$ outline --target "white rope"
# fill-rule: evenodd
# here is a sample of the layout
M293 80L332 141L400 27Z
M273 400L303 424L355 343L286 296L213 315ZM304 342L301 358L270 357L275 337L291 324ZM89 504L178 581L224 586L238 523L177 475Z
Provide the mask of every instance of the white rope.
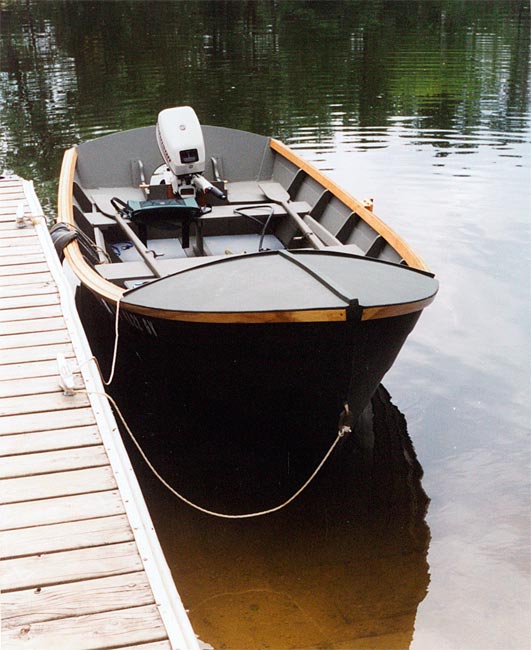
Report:
M76 389L75 392L80 393L99 395L107 398L118 414L128 434L135 445L146 464L157 479L176 497L189 506L205 514L219 518L230 519L239 519L254 518L274 513L286 507L292 502L307 488L317 475L324 465L340 440L346 433L350 432L350 427L345 426L340 428L336 438L317 467L306 481L294 494L281 504L272 508L256 512L240 514L229 514L212 511L202 507L194 503L175 490L158 472L145 453L127 423L121 411L113 397L105 392L95 391L90 391L83 389Z
M115 329L115 337L113 353L111 368L109 376L107 380L102 379L105 386L109 386L114 378L115 369L117 357L119 337L119 321L120 301L122 297L121 293L116 302ZM98 371L99 369L99 363L98 365Z
M105 386L110 386L114 376L117 357L119 336L119 314L121 295L120 295L116 303L115 330L115 337L113 353L111 367L109 376L107 380L105 380L100 366L99 361L95 355L90 356L78 365L79 370L82 368L91 361L94 361L100 378L102 382Z

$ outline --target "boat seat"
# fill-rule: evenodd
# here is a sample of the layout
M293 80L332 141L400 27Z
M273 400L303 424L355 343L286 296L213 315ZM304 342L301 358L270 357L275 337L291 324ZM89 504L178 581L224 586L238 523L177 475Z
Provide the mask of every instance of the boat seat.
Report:
M121 282L138 279L154 277L152 272L143 261L132 261L126 262L98 264L95 268L102 277L112 282ZM171 259L158 258L156 261L159 269L164 273L169 275L208 262L215 258L197 257L185 257L187 258Z
M337 245L327 246L326 250L336 251L340 252L349 253L361 256L365 256L364 252L361 248L354 244L349 244L345 245Z
M176 238L168 238L164 239L147 239L147 248L156 254L157 260L164 259L164 260L173 259L186 258L187 254L180 241ZM119 242L114 242L111 246L115 254L119 257L121 262L133 262L143 260L131 241L121 241Z
M230 181L226 183L226 190L228 201L231 203L245 203L262 202L267 200L267 198L261 189L258 181L240 181L230 182Z
M97 209L107 213L115 214L115 209L110 202L112 198L117 197L125 202L133 200L140 201L146 200L145 194L140 188L128 187L100 187L87 190L88 196L92 203L96 205Z
M210 256L224 256L234 254L254 253L258 252L260 238L260 234L239 234L241 235L217 236L212 236L204 237L203 242L205 253ZM285 248L281 241L271 233L264 236L263 245L264 250L280 250Z
M214 206L211 211L201 217L201 221L206 221L234 217L241 217L233 211L242 207L247 207L244 201L241 205L227 204ZM278 204L263 201L252 206L254 209L245 210L245 214L258 218L266 216L269 212L264 208L272 206L274 217L284 217L288 215L283 207ZM310 210L310 205L304 201L299 201L290 203L290 207L300 215L307 214Z

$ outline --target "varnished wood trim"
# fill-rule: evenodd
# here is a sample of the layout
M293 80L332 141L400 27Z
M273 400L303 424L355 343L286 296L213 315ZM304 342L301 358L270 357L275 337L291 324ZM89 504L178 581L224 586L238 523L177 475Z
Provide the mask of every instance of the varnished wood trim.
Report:
M367 308L363 309L361 320L372 320L404 315L420 311L433 302L435 295L424 300L402 304L397 304Z
M214 313L210 312L186 312L159 310L132 305L128 305L125 298L122 309L141 315L164 320L211 323L265 323L298 322L338 322L346 320L346 309L261 312ZM409 265L424 270L428 270L425 265L397 235L358 201L345 192L310 164L300 158L282 143L276 140L271 140L271 147L280 154L304 170L368 223L391 244ZM124 294L125 290L102 278L85 260L75 239L64 248L65 258L84 285L107 302L114 304ZM75 147L65 151L60 175L58 197L58 222L74 226L72 191L78 152ZM432 302L433 297L422 301L400 305L395 305L367 308L362 311L362 320L385 318L419 311Z
M81 252L77 241L73 240L64 249L65 258L79 279L92 291L106 300L115 303L125 290L101 277L85 260ZM74 226L72 191L77 159L77 149L73 147L65 152L60 173L58 195L58 211L57 222Z
M310 163L304 160L293 151L281 142L271 138L270 145L273 150L302 170L328 190L382 236L397 252L410 267L426 271L430 271L423 260L413 252L406 242L362 203L347 193Z
M346 320L346 309L316 310L277 311L265 312L217 312L192 312L159 310L133 305L129 306L125 297L120 309L126 309L151 318L157 318L162 320L225 324L249 324L295 322L340 322Z

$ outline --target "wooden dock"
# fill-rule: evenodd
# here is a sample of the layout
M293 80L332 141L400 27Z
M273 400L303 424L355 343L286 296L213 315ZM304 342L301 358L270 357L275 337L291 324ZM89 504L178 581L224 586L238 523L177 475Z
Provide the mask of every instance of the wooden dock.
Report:
M90 650L118 648L133 650L196 650L206 647L196 638L164 558L148 512L107 400L97 393L104 390L91 358L90 349L83 331L31 183L14 176L0 178L0 573L2 629L1 650ZM59 383L58 354L64 355L75 370L76 385L90 394L64 395ZM15 216L23 203L26 227L18 229Z

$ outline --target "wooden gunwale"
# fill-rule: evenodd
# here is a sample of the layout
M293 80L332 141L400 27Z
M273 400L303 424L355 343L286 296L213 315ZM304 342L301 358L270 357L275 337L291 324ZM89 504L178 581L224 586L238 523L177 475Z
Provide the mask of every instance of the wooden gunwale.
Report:
M201 312L173 311L129 305L125 298L122 308L137 314L163 320L192 322L229 323L320 322L338 322L347 320L347 309L241 312ZM270 139L270 145L273 151L282 156L304 171L365 221L396 250L410 267L425 271L429 270L424 263L397 234L353 197L345 192L312 165L304 160L278 140ZM124 296L125 290L100 276L85 260L75 239L64 248L65 259L85 286L108 303L115 305ZM65 152L60 174L58 196L58 222L74 226L72 190L78 156L76 147L72 147ZM433 297L425 300L402 304L384 305L363 309L361 319L366 320L377 319L412 313L420 310L432 302Z
M389 243L410 267L429 272L429 269L421 258L415 254L405 241L371 211L366 208L362 203L346 192L310 163L304 160L282 142L271 138L271 149L301 169L326 189L330 191L338 200L348 207L369 225Z

